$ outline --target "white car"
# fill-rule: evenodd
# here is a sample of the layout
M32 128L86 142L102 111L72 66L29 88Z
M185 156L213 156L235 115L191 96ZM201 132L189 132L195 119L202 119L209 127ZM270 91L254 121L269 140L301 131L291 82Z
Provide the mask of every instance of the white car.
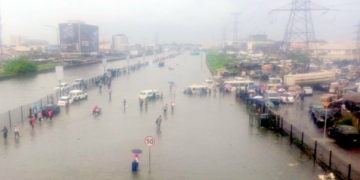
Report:
M69 92L68 96L74 98L72 99L77 100L86 99L87 97L87 93L85 93L81 90L73 90Z
M305 96L306 95L313 95L313 91L312 87L308 86L304 86L303 88Z
M65 89L69 87L70 86L66 83L61 83L60 85L56 85L54 89L56 91Z
M281 103L294 103L294 96L290 93L284 93L280 95L281 99Z
M214 81L210 80L211 79L206 79L205 81L204 79L203 85L209 87L207 88L212 89L214 86Z
M66 106L66 103L70 104L69 105L73 103L73 98L66 96L62 96L58 101L57 105L60 106Z

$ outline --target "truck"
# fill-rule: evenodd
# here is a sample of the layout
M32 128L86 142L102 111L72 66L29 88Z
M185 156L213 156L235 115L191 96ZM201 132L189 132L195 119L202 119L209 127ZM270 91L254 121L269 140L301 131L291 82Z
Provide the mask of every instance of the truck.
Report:
M323 83L330 83L335 81L336 79L335 73L333 72L315 72L315 73L295 74L285 75L284 78L284 85L288 86L297 85L301 85L299 86L306 85L317 85Z

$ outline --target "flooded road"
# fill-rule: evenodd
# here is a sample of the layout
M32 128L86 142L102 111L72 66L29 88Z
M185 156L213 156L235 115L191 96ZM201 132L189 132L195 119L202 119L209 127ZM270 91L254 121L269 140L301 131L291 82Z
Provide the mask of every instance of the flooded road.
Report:
M0 113L5 112L12 109L17 108L21 105L33 103L51 93L55 93L54 88L59 82L55 72L48 72L35 75L28 75L20 77L17 77L7 80L0 81L0 98L3 102L7 102L6 106L4 105L0 105ZM64 69L64 79L61 81L72 85L75 79L84 79L86 80L102 74L104 73L104 69L101 63L98 63L76 68ZM117 61L107 62L106 68L121 68L127 66L127 60L121 60ZM129 64L132 65L145 60L142 57L137 58L129 59ZM146 56L145 61L148 61L154 59L154 56ZM165 54L160 54L156 56L159 57L163 56Z
M112 84L112 96L110 100L106 88L101 92L95 89L87 91L89 99L72 104L68 110L61 108L62 112L51 121L47 119L41 123L37 122L33 131L28 123L20 124L20 140L15 140L11 130L7 141L0 140L0 167L2 171L0 179L95 179L175 179L215 179L285 179L318 179L318 175L323 174L323 170L304 155L294 146L289 146L287 138L279 137L268 131L249 126L248 116L243 105L237 102L234 94L227 94L223 95L215 94L204 96L195 95L189 96L182 93L183 88L195 83L199 84L211 75L205 65L201 63L199 56L181 56L165 61L165 67L161 68L156 65L146 67L130 75L114 78ZM138 97L139 90L156 89L164 93L164 98L149 102L148 107L139 108ZM144 151L140 156L139 172L131 173L132 149L139 148ZM147 136L153 136L156 140L156 144L151 150L151 173L149 165L149 151L142 140ZM164 114L161 107L165 104L170 104L170 100L175 97L175 109ZM91 112L93 105L101 106L103 113L95 117ZM169 90L168 81L175 81L178 91L174 93ZM160 129L156 128L155 120L159 115L163 115L163 122ZM129 107L124 108L122 102L126 98ZM175 70L167 70L170 66Z

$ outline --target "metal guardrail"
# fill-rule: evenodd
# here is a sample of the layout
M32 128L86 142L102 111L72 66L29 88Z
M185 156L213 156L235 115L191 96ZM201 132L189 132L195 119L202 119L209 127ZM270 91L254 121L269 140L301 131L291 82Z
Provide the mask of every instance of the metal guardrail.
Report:
M345 161L337 154L333 152L321 143L307 135L302 131L295 127L290 123L283 118L273 110L267 108L266 112L273 115L276 121L275 125L274 130L289 136L290 145L294 144L302 150L311 156L314 162L318 162L335 173L339 176L344 179L351 180L356 180L360 179L360 171L356 170L357 169L352 168L351 164ZM254 111L250 108L249 117L249 122L250 126L253 126L255 121L255 124L259 125L258 117L259 117L258 112Z

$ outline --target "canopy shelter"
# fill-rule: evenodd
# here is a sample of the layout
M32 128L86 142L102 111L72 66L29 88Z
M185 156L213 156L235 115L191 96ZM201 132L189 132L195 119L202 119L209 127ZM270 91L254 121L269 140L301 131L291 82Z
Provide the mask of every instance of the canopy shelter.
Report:
M360 93L354 92L348 92L344 94L343 99L343 100L348 101L354 102L356 103L360 103Z

